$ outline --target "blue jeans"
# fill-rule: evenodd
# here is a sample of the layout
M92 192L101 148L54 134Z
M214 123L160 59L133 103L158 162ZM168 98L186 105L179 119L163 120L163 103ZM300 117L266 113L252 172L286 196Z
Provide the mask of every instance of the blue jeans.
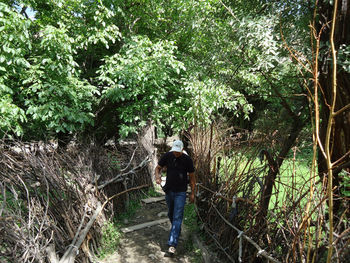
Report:
M168 208L168 216L172 225L171 228L168 241L168 245L176 247L178 243L178 241L181 231L182 219L183 221L184 208L186 201L186 192L174 192L169 190L166 194L166 200Z

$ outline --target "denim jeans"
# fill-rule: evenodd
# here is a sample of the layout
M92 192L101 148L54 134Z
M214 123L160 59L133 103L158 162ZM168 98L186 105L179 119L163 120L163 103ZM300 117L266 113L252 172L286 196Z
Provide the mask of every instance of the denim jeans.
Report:
M186 201L186 192L174 192L169 190L166 194L166 200L168 208L168 216L170 220L171 224L171 228L168 241L168 245L176 247L178 243L178 241L181 231L182 219L183 221L184 208Z

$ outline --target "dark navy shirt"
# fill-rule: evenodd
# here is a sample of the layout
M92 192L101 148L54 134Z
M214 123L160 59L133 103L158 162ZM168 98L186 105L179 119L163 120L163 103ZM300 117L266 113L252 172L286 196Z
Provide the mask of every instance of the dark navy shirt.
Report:
M165 192L169 190L176 192L184 192L187 190L188 178L188 174L194 172L194 167L192 159L188 155L183 153L180 157L176 158L173 152L166 152L161 158L157 164L162 167L166 166L167 168L166 184L163 188Z

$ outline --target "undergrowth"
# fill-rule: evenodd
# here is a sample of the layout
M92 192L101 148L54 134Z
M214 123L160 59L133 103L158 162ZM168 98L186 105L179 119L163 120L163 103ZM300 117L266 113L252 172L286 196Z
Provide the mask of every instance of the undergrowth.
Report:
M191 236L195 234L199 234L200 233L200 229L198 221L198 218L195 209L195 205L190 203L185 205L184 214L183 224L185 225L189 232L190 237ZM192 238L187 238L184 244L185 249L191 254L191 262L195 263L199 263L203 261L202 255L202 251L194 245Z
M107 255L111 254L116 251L118 246L120 242L120 238L122 237L122 234L119 227L113 222L109 221L102 227L102 231L101 244L99 250L99 258L104 259Z
M197 215L195 209L194 204L186 204L184 210L184 218L183 222L191 233L200 231L199 230L199 228L197 219Z

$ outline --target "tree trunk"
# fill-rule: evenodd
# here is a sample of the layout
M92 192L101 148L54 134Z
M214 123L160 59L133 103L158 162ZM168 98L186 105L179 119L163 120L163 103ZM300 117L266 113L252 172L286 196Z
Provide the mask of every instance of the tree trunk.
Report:
M302 129L304 126L303 122L297 118L293 118L293 121L290 133L290 135L284 140L282 148L277 157L275 161L266 150L263 152L268 160L269 166L269 170L268 174L265 179L263 190L261 197L260 206L260 211L259 220L257 221L260 226L263 226L263 222L267 214L273 188L276 177L282 164L288 153L293 146Z
M154 177L154 171L158 161L157 158L157 149L155 146L155 126L153 125L151 120L149 120L146 126L145 126L140 134L139 138L139 142L145 150L147 154L150 158L150 161L148 165L148 171L150 175L150 179L155 180Z
M338 2L338 7L334 40L335 46L338 54L337 77L337 91L335 113L343 108L343 111L335 116L332 131L332 139L330 143L331 155L331 163L341 160L338 165L346 164L342 168L350 171L350 158L349 154L350 146L350 74L349 70L346 71L342 66L342 59L339 55L339 48L344 45L349 47L350 43L350 0L343 0ZM320 138L323 146L325 142L325 137L330 110L329 106L332 100L332 71L331 50L324 50L319 59L319 80L322 96L320 100L321 105L320 114ZM330 41L330 33L331 21L333 13L333 6L329 4L329 1L320 1L318 8L318 31L323 30L321 37L321 46L328 46ZM323 178L327 173L327 166L324 156L319 151L318 158L318 168L320 177ZM334 183L333 185L337 190L341 184L341 179L339 176L340 169L335 169L333 177ZM335 212L338 211L341 205L341 200L335 201L334 208ZM321 27L327 24L327 26Z

